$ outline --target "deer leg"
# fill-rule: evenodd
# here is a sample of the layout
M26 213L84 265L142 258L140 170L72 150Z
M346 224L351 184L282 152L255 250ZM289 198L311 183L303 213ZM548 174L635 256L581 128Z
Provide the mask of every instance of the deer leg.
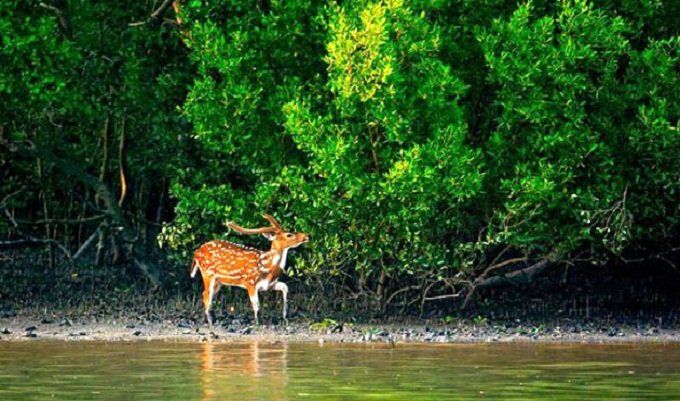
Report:
M203 298L204 308L208 323L211 326L213 326L213 321L210 309L215 294L219 288L218 284L215 277L204 277L204 287Z
M270 282L268 278L266 278L261 280L256 284L254 292L255 296L255 302L251 294L251 302L253 303L253 307L255 311L255 316L256 324L259 324L257 315L259 307L259 297L258 293L261 291L268 291L270 287Z
M273 290L281 292L283 297L283 305L282 314L283 320L287 326L288 321L287 318L287 301L288 287L285 283L281 282L276 282L272 287Z
M257 325L259 325L258 319L259 303L259 299L258 292L256 287L252 287L247 289L254 313L255 323Z

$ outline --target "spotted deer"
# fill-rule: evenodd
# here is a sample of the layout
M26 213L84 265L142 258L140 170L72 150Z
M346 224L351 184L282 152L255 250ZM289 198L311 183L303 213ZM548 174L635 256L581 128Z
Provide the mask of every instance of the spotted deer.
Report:
M283 298L283 320L287 322L287 299L288 287L285 283L278 281L280 275L284 272L287 259L288 250L309 241L308 235L303 233L293 233L285 231L271 215L266 214L262 216L271 223L271 227L264 227L253 229L246 229L232 222L226 223L230 228L238 232L250 235L261 234L271 241L271 249L265 252L239 244L221 240L214 240L202 245L195 253L191 268L191 278L195 276L200 269L204 284L203 303L205 312L209 325L213 326L213 321L210 311L211 305L214 297L222 285L242 287L247 290L254 311L255 323L258 323L259 298L257 292L270 290L281 291Z

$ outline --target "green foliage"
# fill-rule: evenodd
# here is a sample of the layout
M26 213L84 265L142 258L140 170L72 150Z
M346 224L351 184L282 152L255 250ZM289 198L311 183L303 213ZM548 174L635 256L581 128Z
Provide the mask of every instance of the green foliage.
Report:
M321 332L319 333L324 333L328 332L328 330L332 329L338 326L338 322L336 320L329 318L325 318L321 321L310 324L309 329L312 331Z
M282 191L274 180L289 166L299 166L301 160L291 141L283 132L281 106L298 76L313 76L322 71L320 60L314 57L318 45L314 40L316 36L308 22L315 17L316 10L310 2L272 2L268 14L259 8L245 7L238 1L217 1L213 2L189 2L186 12L189 33L187 42L191 50L191 59L198 72L181 112L193 124L194 132L191 139L197 148L197 158L189 165L179 165L172 192L177 201L177 219L165 229L163 238L185 255L201 240L210 239L229 220L252 226L263 224L260 213L274 210ZM274 212L286 227L293 228L289 218ZM213 15L228 16L224 21L221 17L208 18Z
M200 242L225 233L224 222L231 220L245 226L262 226L261 212L273 213L287 229L308 232L313 240L295 260L295 273L314 285L329 283L360 293L370 287L381 296L415 282L421 291L438 281L446 291L479 278L520 268L546 257L567 260L577 253L597 263L631 251L658 249L677 239L680 174L679 99L680 72L677 2L618 0L614 2L473 0L444 1L258 2L249 5L233 0L181 2L181 26L147 18L150 12L143 3L126 9L113 2L68 2L68 16L42 1L0 1L0 57L0 141L32 144L119 189L117 168L125 165L135 205L125 204L124 215L164 222L160 240L184 264ZM2 157L0 191L15 196L2 198L3 205L35 218L80 216L99 196L39 157L14 154ZM127 157L121 158L116 149L121 135L126 139ZM46 212L29 212L41 203L50 205ZM12 231L5 223L0 234ZM494 263L501 268L484 271Z
M488 193L495 193L502 207L496 207L495 241L533 249L559 249L571 251L585 242L619 254L634 234L637 239L652 238L661 234L648 225L636 226L635 220L665 221L662 226L669 227L677 225L672 199L678 177L657 177L651 164L677 165L677 161L666 159L667 151L678 146L678 137L672 126L678 117L665 111L667 102L677 103L676 95L662 89L666 82L678 80L660 66L663 78L651 78L650 71L640 74L644 63L660 55L666 63L677 66L677 57L668 52L669 47L677 46L677 40L654 42L643 52L632 50L628 38L632 29L622 18L609 16L583 1L563 1L557 14L538 18L533 15L531 3L521 6L508 21L497 22L479 37L489 68L488 79L497 89L494 105L497 110L496 127L488 139L487 150L494 167L490 171ZM658 112L653 123L645 116L650 108Z
M319 226L321 239L331 238L346 248L346 244L354 244L355 248L342 250L351 254L350 260L324 258L324 264L333 266L338 261L369 272L378 268L393 272L408 272L437 260L446 261L448 250L436 237L448 224L434 223L442 210L448 207L454 214L457 207L479 191L482 177L478 170L478 153L464 144L465 126L458 100L466 88L437 57L439 38L438 30L421 15L400 2L370 3L358 2L344 8L330 6L326 12L328 79L324 87L298 93L295 98L284 105L285 127L308 162L306 168L288 169L280 178L281 185L290 188L290 201L304 201L304 218L311 221L323 220L328 223Z
M444 325L449 325L457 322L458 319L455 317L450 315L446 315L442 320L442 321Z
M656 2L629 2L599 7L583 0L515 3L500 0L484 2L406 2L394 0L326 4L271 2L271 10L242 9L238 3L227 1L189 6L192 57L199 73L183 110L194 125L195 135L207 159L203 168L180 174L173 191L179 200L175 224L167 229L183 244L193 244L229 219L259 226L258 212L274 211L282 221L312 235L311 250L298 262L297 271L309 279L359 277L362 283L378 282L380 277L446 280L461 272L474 278L477 268L504 247L535 260L550 254L562 258L579 249L588 249L592 260L621 253L632 244L666 238L677 228L678 143L677 124L678 37L654 24L670 9Z
M488 319L485 317L480 315L473 317L472 321L474 325L485 326L488 324Z

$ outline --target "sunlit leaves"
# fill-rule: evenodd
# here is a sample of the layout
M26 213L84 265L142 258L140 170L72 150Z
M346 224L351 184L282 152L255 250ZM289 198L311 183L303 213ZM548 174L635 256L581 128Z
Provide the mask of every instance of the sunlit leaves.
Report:
M432 259L447 260L446 247L437 248L436 219L442 208L469 199L479 191L483 174L480 170L479 154L465 144L465 125L458 101L467 88L437 56L440 41L438 29L426 19L426 15L399 1L384 1L329 6L326 11L328 77L325 94L319 97L317 92L301 91L283 107L286 129L309 162L310 171L300 171L319 183L313 187L316 196L323 200L314 206L334 217L347 231L341 234L344 241L358 242L354 257L356 268L369 272L377 268L412 272L417 264L433 265Z
M270 14L226 0L190 6L192 56L199 73L183 110L194 125L196 138L212 167L195 173L192 191L188 187L176 193L187 203L180 213L216 217L222 214L247 219L249 215L273 209L316 238L302 270L315 276L344 269L374 277L380 269L396 274L442 276L445 269L470 271L499 246L507 246L536 258L558 249L563 254L586 246L594 256L622 252L631 242L666 234L677 225L678 159L678 83L677 38L641 42L640 28L662 33L654 24L662 8L640 5L643 14L629 20L634 4L601 5L581 0L517 2L444 2L362 1L320 4L273 2ZM213 206L205 200L212 196L222 200ZM233 203L227 211L221 202ZM189 226L192 219L178 220Z
M500 178L504 209L496 209L506 242L512 238L525 243L526 238L563 249L569 249L579 245L580 241L593 241L614 252L620 252L631 237L629 233L636 220L630 216L656 215L651 209L638 209L638 202L646 203L657 196L638 179L654 170L640 169L631 156L637 152L629 140L638 136L648 138L655 131L639 127L649 109L637 103L654 82L666 82L668 77L642 81L635 65L639 59L654 50L646 50L641 54L631 49L628 38L631 28L621 17L613 17L583 1L564 0L555 15L540 16L530 2L520 6L509 20L496 22L490 31L479 36L490 70L488 78L498 89L496 100L499 112L496 131L490 137L489 148L499 166L492 172ZM662 91L652 99L654 112L663 115L668 92ZM579 213L601 216L586 223L579 219ZM663 125L664 117L653 120Z

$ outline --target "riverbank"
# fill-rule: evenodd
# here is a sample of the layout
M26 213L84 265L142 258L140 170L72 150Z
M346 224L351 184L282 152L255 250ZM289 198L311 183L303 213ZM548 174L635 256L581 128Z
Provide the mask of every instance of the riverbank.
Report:
M256 327L238 319L230 319L209 328L205 323L195 323L182 319L170 319L154 321L137 318L73 318L54 315L47 316L23 315L8 311L0 311L0 341L140 341L241 342L245 341L305 343L384 343L392 346L401 343L481 343L502 342L590 343L673 342L680 342L680 328L676 325L666 326L652 323L618 324L603 319L578 320L560 319L553 322L489 321L482 318L470 320L451 321L412 319L403 322L393 321L384 323L356 324L328 319L316 322L303 319L294 319L287 325L263 324Z
M189 280L183 276L161 288L151 288L135 277L103 273L92 277L74 277L62 274L47 279L26 275L0 276L0 341L177 341L351 343L433 343L542 342L585 343L680 342L680 308L675 287L664 288L631 278L608 282L597 281L599 274L581 277L569 286L556 279L547 278L544 283L485 295L469 309L461 311L458 304L449 302L427 304L425 309L393 307L381 312L369 298L353 299L306 293L300 282L290 279L289 322L287 326L280 324L281 299L278 293L262 293L262 325L252 325L252 309L244 291L224 289L212 306L220 322L211 328L206 325L202 306L200 282Z

